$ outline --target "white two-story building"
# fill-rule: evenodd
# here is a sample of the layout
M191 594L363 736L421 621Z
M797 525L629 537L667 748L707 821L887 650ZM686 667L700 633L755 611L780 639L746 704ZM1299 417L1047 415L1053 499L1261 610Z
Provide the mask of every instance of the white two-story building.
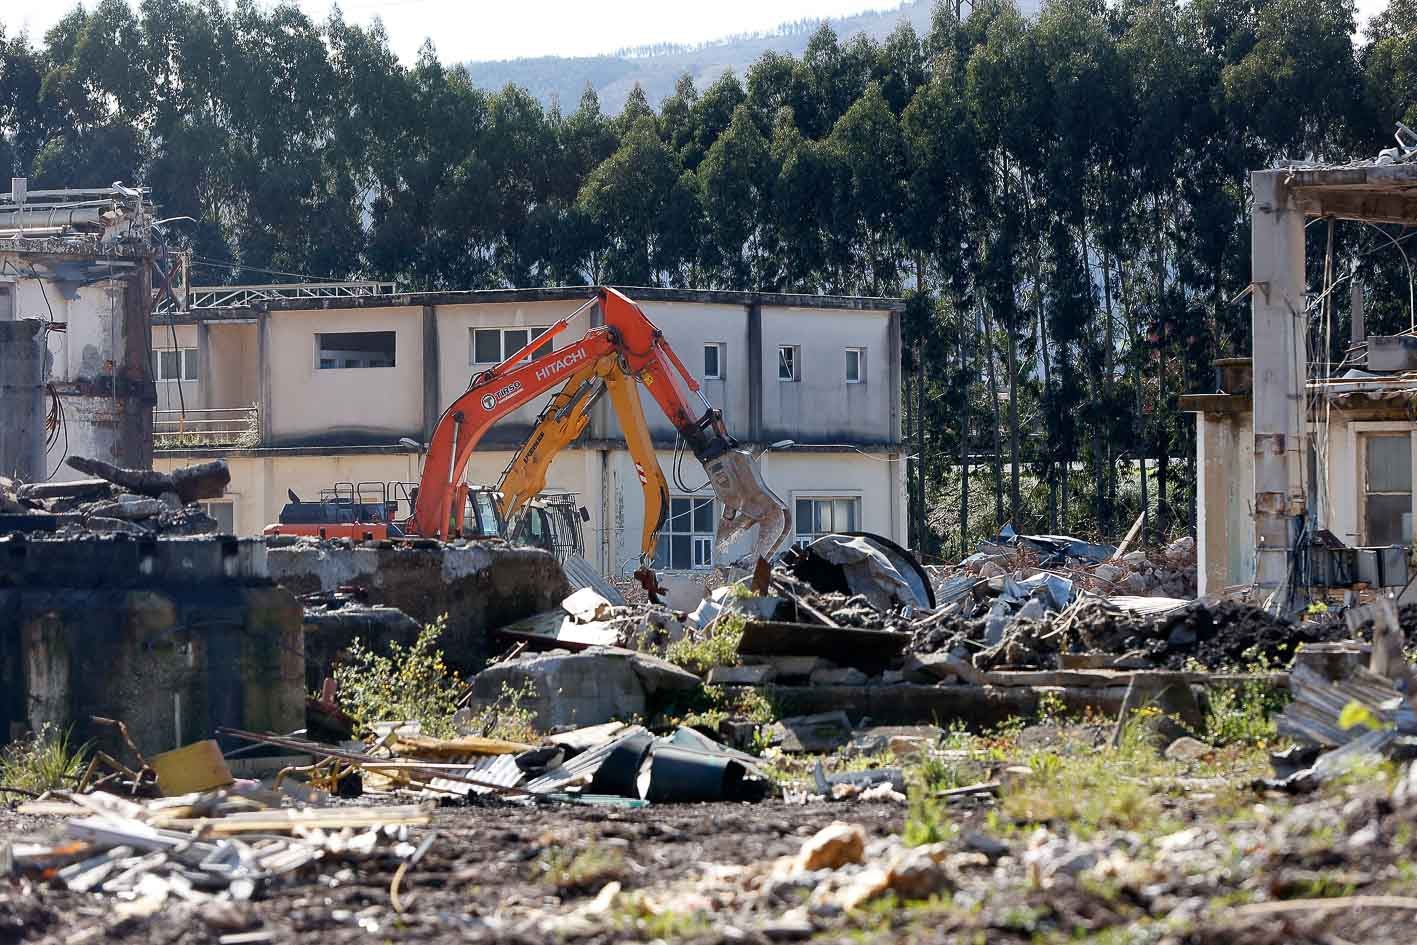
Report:
M217 304L154 317L152 335L158 393L156 467L162 469L203 459L224 458L233 470L229 494L210 510L236 533L253 534L275 520L290 490L311 499L336 482L418 480L420 452L407 442L425 443L443 408L464 392L471 376L513 353L591 297L586 287L408 294L369 283L362 290L314 291L266 289L207 296ZM765 452L760 461L769 484L793 509L796 538L831 531L872 531L906 543L905 468L901 437L901 301L893 299L624 288L661 330L740 441ZM601 402L585 435L554 460L547 485L576 493L587 511L586 557L613 577L635 568L643 520L640 482L608 404ZM700 569L714 565L711 535L718 513L702 470L688 453L674 474L675 430L643 391L644 410L672 493L670 516L659 541L659 568ZM469 482L495 484L550 394L489 429L466 472ZM592 306L546 345L554 349L571 344L599 321L598 306Z

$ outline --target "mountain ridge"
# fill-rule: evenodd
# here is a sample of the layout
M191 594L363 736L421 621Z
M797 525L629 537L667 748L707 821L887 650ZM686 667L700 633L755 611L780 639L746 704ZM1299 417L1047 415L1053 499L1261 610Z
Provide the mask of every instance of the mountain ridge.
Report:
M620 50L613 54L584 57L545 56L508 60L470 62L465 64L475 85L493 91L511 83L522 87L547 106L557 102L563 111L574 111L587 84L596 90L604 112L618 114L635 84L641 85L651 105L656 107L672 93L679 77L687 72L701 91L729 69L742 77L752 63L768 50L800 56L820 23L831 25L843 42L860 33L881 41L904 20L920 34L929 30L935 0L907 0L895 7L867 11L843 18L809 18L784 23L765 33L724 37L697 44L649 44Z

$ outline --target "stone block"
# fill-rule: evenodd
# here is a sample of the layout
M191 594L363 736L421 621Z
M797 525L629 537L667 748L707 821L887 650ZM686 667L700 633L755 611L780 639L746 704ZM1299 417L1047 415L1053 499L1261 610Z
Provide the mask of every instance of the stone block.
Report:
M835 664L824 658L816 656L768 655L760 658L766 663L773 666L779 678L808 678L816 670L826 668L832 668Z
M869 677L863 672L853 667L843 667L828 669L818 669L811 674L810 680L813 685L834 686L855 686L864 685L869 681Z
M770 728L770 733L784 751L791 753L825 753L834 751L851 741L854 730L844 710L807 716L801 716L781 719Z
M647 714L647 696L644 684L628 652L593 648L579 653L552 652L496 664L477 674L472 680L473 698L478 705L490 705L500 697L504 686L512 690L530 689L532 696L521 704L535 713L533 723L538 730L594 725L615 719Z
M714 667L709 670L706 681L712 685L762 685L772 681L777 675L775 667L769 664L726 667L722 666Z

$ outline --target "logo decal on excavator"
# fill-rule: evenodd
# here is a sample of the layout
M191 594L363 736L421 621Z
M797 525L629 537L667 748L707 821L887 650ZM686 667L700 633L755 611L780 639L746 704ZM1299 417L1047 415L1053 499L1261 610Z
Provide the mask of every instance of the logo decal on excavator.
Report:
M490 411L503 401L522 390L522 384L518 381L513 381L495 392L482 396L481 403L485 411Z
M585 348L579 347L572 349L562 356L538 369L535 376L538 381L544 380L555 375L585 359L587 355Z

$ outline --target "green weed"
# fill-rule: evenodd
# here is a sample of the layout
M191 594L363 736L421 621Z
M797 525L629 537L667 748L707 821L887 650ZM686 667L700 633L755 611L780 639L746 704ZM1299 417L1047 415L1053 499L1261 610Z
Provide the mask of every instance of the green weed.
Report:
M541 860L543 882L563 893L593 894L610 882L624 879L628 871L625 856L619 849L600 845L591 845L572 852L560 847L550 847Z
M0 785L38 794L50 790L73 788L84 770L89 744L73 745L69 732L47 724L30 736L13 742L0 751Z
M465 685L446 667L443 651L436 645L446 626L446 615L425 626L411 646L390 641L387 653L378 653L357 640L350 646L347 659L334 670L340 707L364 730L377 721L419 721L424 733L436 737L449 737L456 734L452 720Z
M919 846L954 839L960 827L950 818L948 806L919 791L911 791L909 807L901 837L908 846Z
M535 725L536 711L525 704L536 696L534 685L528 680L521 688L515 689L504 682L496 700L473 713L460 727L463 731L489 738L534 745L541 737Z
M1210 690L1206 724L1206 736L1212 744L1223 745L1235 744L1257 746L1270 744L1277 739L1276 725L1271 716L1282 707L1284 699L1266 683L1248 682L1236 687L1217 687Z
M715 666L732 666L738 662L738 651L746 621L742 614L725 614L710 624L706 631L697 632L688 630L681 639L672 643L666 648L665 656L667 660L696 674L702 675Z

